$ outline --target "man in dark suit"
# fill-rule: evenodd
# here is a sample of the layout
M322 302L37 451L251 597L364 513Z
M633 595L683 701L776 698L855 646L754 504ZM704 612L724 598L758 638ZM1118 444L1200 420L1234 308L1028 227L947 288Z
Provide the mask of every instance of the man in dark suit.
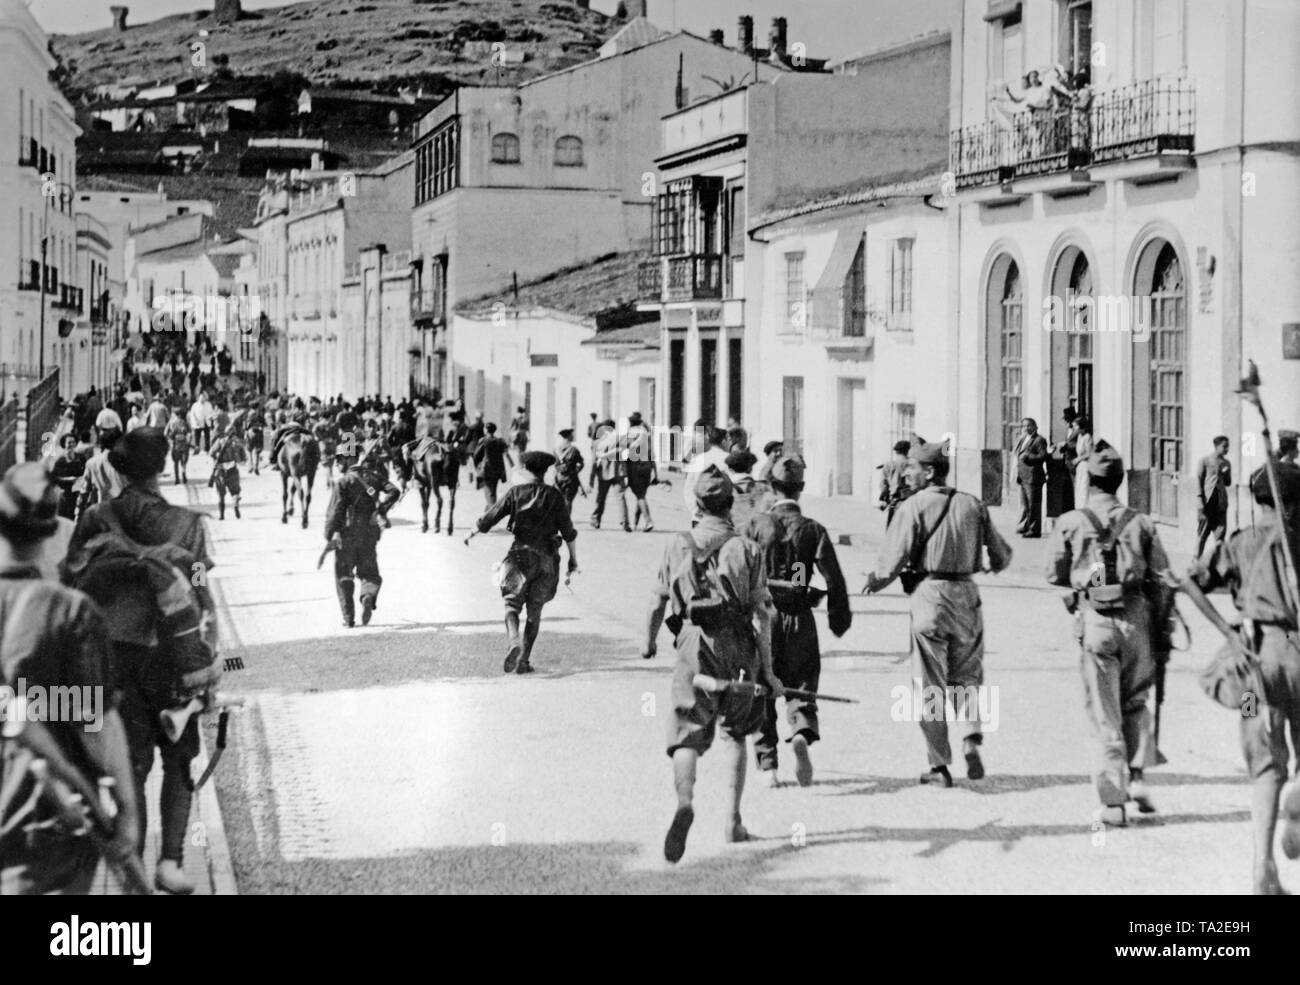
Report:
M1041 514L1042 494L1046 476L1044 464L1048 455L1048 445L1044 437L1038 433L1036 421L1026 417L1022 422L1022 433L1014 451L1017 473L1017 483L1020 487L1022 512L1016 531L1022 536L1032 538L1041 537Z
M1229 503L1229 489L1232 484L1231 466L1227 459L1230 446L1229 437L1221 435L1214 439L1214 453L1200 460L1197 467L1198 524L1197 559L1203 552L1207 541L1212 537L1219 541L1225 540Z

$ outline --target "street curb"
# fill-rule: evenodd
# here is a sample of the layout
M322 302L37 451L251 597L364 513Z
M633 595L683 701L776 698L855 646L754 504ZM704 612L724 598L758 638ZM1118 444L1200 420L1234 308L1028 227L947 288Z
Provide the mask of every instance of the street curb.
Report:
M199 792L197 809L200 822L204 825L205 853L213 895L239 895L222 816L214 782L209 782L203 786ZM200 751L195 760L201 774L208 764L207 742L200 729Z

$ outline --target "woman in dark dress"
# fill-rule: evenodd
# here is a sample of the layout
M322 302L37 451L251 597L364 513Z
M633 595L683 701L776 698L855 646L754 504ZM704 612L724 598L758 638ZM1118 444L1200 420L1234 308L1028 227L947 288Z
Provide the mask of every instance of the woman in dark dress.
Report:
M1047 468L1045 513L1047 517L1053 520L1074 509L1073 467L1077 454L1077 432L1075 421L1078 415L1073 406L1069 406L1062 412L1067 431L1065 440L1051 446L1046 464Z

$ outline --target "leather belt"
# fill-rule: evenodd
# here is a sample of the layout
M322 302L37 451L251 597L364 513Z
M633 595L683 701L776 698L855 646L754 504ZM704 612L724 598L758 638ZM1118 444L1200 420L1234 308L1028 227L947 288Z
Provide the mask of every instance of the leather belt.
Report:
M972 574L968 573L943 572L926 572L925 577L936 580L947 581L960 581L969 580Z

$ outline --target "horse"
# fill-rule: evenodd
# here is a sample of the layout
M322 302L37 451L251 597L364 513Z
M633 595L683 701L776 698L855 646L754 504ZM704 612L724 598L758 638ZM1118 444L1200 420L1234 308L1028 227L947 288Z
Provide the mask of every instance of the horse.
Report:
M301 525L304 530L308 528L308 515L316 472L320 462L320 447L316 439L308 432L300 431L285 435L278 457L278 463L282 481L282 523L287 524L294 511L294 497L300 498L302 505L302 518Z
M462 453L455 445L441 440L431 441L423 454L413 459L413 476L419 488L422 517L422 532L429 532L428 514L431 494L437 499L437 511L435 521L435 533L440 533L443 505L442 487L447 487L449 500L447 534L453 534L455 500L462 460Z

